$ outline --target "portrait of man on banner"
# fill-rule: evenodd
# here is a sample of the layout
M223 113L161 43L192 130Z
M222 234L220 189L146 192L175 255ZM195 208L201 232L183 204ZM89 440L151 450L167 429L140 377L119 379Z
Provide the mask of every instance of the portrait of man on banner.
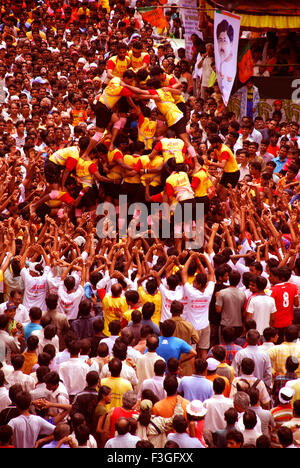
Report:
M236 74L237 64L237 53L239 37L239 20L235 19L230 16L227 17L216 12L215 19L215 27L214 42L215 56L216 72L218 83L223 99L224 104L227 106L231 92Z

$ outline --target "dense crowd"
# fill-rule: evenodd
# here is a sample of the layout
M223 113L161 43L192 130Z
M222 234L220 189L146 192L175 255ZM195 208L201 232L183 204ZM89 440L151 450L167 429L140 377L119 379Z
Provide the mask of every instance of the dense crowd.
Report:
M16 0L1 3L0 46L0 181L0 447L35 448L287 448L300 446L300 379L299 302L300 281L299 234L300 208L299 122L286 120L281 100L275 100L272 117L266 120L258 114L259 92L252 77L235 94L240 100L240 116L225 107L216 79L212 38L202 40L194 33L191 58L178 40L185 37L182 13L175 3L163 9L169 27L158 28L144 21L139 7L159 4L145 1ZM281 59L296 64L297 57L289 57L284 47L292 39L274 34L260 36L253 48L256 75L269 76L263 65L272 63L276 74L276 46L283 48ZM141 214L145 208L148 216L142 220Z

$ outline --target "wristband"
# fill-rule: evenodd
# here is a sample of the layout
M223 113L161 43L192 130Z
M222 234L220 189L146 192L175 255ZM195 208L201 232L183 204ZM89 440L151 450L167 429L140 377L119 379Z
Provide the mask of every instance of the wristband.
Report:
M84 191L80 191L79 196L83 197L85 193Z

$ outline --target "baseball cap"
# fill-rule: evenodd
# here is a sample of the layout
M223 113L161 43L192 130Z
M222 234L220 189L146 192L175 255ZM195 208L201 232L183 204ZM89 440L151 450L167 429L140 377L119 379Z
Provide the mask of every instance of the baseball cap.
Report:
M10 301L9 300L6 304L6 309L4 310L12 310L17 308L17 307L14 302Z

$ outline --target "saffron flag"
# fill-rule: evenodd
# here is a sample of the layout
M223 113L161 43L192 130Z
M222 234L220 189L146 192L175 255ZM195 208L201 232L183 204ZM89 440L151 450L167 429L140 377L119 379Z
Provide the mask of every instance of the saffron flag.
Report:
M239 78L239 79L241 83L245 83L247 80L253 76L254 67L252 54L251 52L250 43L249 41L247 45L240 55L238 60Z
M146 22L150 23L152 26L164 29L164 28L168 26L169 24L167 20L164 15L163 8L157 7L142 7L144 8L139 8L137 9L138 11L141 15L143 20Z

